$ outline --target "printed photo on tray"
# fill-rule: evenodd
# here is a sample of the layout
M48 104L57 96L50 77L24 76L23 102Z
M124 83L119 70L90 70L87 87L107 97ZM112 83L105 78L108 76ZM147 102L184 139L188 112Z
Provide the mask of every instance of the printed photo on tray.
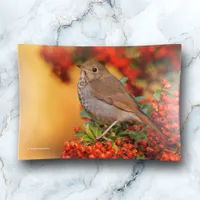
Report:
M77 47L69 46L50 46L19 44L18 49L20 96L20 114L18 160L49 159L127 159L173 161L180 161L181 155L179 107L180 95L181 51L181 45L177 44L163 45L118 47L110 46Z

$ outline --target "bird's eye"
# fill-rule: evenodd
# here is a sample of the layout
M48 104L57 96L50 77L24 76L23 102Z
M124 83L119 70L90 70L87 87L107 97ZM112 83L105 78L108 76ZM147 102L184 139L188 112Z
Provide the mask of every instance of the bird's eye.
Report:
M93 73L94 72L97 72L97 68L92 68Z

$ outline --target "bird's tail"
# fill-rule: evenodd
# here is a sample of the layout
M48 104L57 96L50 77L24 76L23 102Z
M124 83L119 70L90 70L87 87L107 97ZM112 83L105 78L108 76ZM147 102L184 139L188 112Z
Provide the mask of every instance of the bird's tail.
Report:
M159 134L162 138L164 141L168 140L168 137L162 133L162 132L152 121L145 113L138 113L137 115L142 122L143 123L149 126L159 133Z

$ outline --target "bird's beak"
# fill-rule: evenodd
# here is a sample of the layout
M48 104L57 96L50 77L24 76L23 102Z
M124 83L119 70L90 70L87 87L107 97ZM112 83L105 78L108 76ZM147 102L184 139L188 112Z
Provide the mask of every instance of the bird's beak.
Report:
M81 70L85 71L84 67L82 66L84 65L78 64L77 63L77 68L78 66Z

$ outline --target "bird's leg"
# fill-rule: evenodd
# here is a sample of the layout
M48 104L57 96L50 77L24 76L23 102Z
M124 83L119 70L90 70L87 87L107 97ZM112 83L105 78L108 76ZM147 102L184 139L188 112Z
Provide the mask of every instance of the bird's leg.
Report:
M96 138L97 140L103 137L105 137L105 136L112 127L117 123L118 123L118 121L114 121L103 133L102 135Z

